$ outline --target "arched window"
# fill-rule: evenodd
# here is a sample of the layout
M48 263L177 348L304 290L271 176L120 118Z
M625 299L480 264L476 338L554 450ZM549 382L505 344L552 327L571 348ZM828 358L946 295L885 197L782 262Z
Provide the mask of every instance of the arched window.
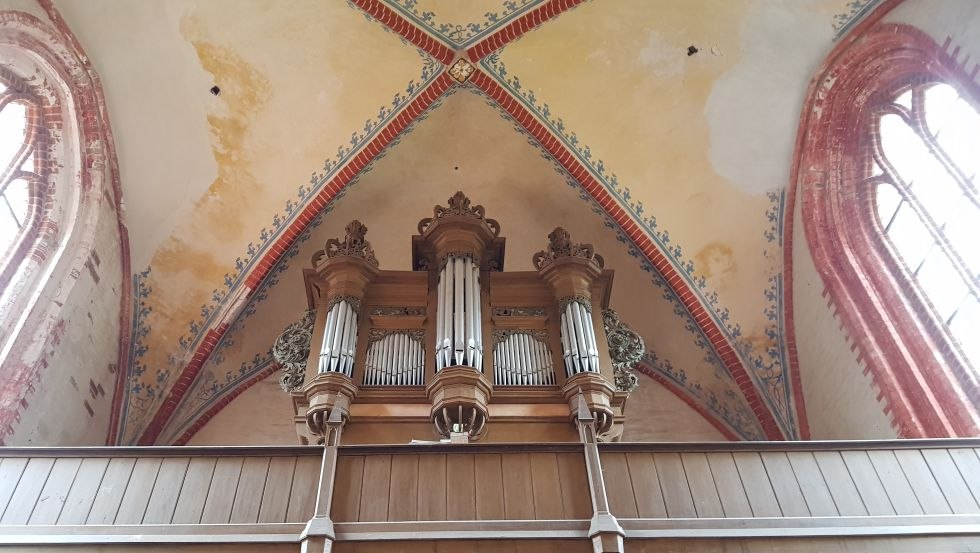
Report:
M882 232L887 236L893 252L902 260L907 280L914 283L929 308L927 315L934 318L935 326L943 331L975 374L980 364L980 211L977 176L980 169L980 113L953 87L946 83L927 82L911 85L875 110L870 132L874 143L869 181L876 187L876 212Z
M978 344L978 225L980 221L976 176L980 154L979 87L953 57L922 31L908 25L871 22L837 46L811 85L801 121L793 179L801 201L802 224L815 265L844 326L881 391L899 433L905 437L969 436L980 433L980 396Z
M37 234L44 193L43 187L44 177L38 174L43 164L39 158L42 153L39 143L43 143L44 124L39 102L26 86L7 71L0 71L0 287L5 286Z

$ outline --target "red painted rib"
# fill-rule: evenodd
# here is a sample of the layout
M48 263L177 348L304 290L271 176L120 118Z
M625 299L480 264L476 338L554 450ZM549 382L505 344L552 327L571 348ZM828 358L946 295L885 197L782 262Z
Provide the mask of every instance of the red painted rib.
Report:
M312 205L324 206L352 180L363 168L415 119L432 105L455 82L444 71L408 104L401 113L376 133L374 138L361 151L377 153L353 156L320 191L311 201ZM195 352L190 362L181 371L166 398L139 439L139 445L153 445L212 352L215 346L227 330L227 324L209 330ZM306 227L311 219L304 217L296 217L287 228L277 242L270 246L245 279L245 285L254 291Z
M538 26L585 1L583 0L549 0L536 9L529 12L515 19L507 25L467 50L466 55L471 61L476 62L491 53L503 47Z
M399 15L393 10L378 0L350 0L353 4L376 19L394 32L401 36L417 47L426 52L445 65L450 63L454 57L454 51L445 45L430 36Z
M775 440L785 439L772 414L765 406L746 368L706 309L681 276L643 230L636 225L619 205L567 148L543 125L536 121L529 111L508 92L484 72L476 70L469 80L481 89L502 107L532 135L571 174L577 178L583 187L614 221L626 221L620 227L662 276L707 337L720 358L729 370L759 421L768 439Z

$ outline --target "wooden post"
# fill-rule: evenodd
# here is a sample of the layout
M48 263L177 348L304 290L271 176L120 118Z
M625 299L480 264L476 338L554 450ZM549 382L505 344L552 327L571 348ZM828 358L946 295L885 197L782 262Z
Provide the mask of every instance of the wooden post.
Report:
M328 431L325 437L322 461L316 501L313 516L307 524L301 535L301 553L327 553L331 551L335 535L333 523L330 517L330 512L335 484L338 456L338 448L340 444L344 420L340 407L336 405L332 410L326 424Z
M609 509L609 505L601 467L593 416L589 409L581 390L578 395L577 405L576 422L581 440L584 446L584 452L593 509L593 514L589 530L589 537L592 541L594 553L623 553L625 532Z

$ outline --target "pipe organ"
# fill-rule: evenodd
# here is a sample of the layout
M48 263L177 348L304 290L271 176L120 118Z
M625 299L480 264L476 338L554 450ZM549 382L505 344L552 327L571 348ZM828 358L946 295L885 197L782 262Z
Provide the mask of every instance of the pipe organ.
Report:
M356 220L347 225L344 239L329 239L303 274L310 309L302 325L292 325L286 330L309 340L310 348L297 347L298 339L283 334L273 350L283 367L282 385L293 399L296 428L302 443L323 443L336 423L345 424L343 438L348 443L395 443L413 440L486 441L575 441L578 433L569 421L587 409L601 439L616 440L621 433L628 390L615 387L617 382L636 382L622 376L634 360L611 359L603 324L603 312L608 306L614 274L589 244L574 243L566 230L558 227L548 237L547 247L531 258L532 271L504 271L505 243L498 221L487 217L485 211L459 191L418 223L418 234L411 238L412 270L382 270L371 245L366 239L367 227ZM616 327L617 337L624 332L621 323Z

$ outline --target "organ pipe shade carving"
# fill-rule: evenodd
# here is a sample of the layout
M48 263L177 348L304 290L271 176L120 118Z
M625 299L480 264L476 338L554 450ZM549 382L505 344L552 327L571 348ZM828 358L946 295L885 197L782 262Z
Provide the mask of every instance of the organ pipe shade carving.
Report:
M560 321L563 352L567 375L570 377L583 372L599 372L598 350L591 313L591 306L578 297L569 301L559 300L559 305L563 306Z
M618 391L630 392L638 386L638 381L633 369L634 365L641 360L645 353L645 345L642 337L623 322L616 311L608 308L602 311L604 328L609 348L609 352L613 367L615 384Z
M545 331L534 331L517 330L513 331L494 331L494 385L512 386L556 385L553 362Z
M357 307L347 298L343 298L332 305L328 310L319 359L318 372L323 373L332 372L341 373L349 377L353 369L357 335Z
M295 391L304 384L306 366L309 355L315 316L315 310L307 310L300 320L287 326L273 344L271 351L273 357L282 367L282 374L279 381L282 389L287 392Z
M479 278L480 267L471 256L460 254L449 254L440 272L437 293L437 302L436 369L440 370L450 366L468 366L482 371L483 352L482 333L481 298Z
M366 357L363 384L367 386L423 386L424 362L423 330L390 330L372 329Z

